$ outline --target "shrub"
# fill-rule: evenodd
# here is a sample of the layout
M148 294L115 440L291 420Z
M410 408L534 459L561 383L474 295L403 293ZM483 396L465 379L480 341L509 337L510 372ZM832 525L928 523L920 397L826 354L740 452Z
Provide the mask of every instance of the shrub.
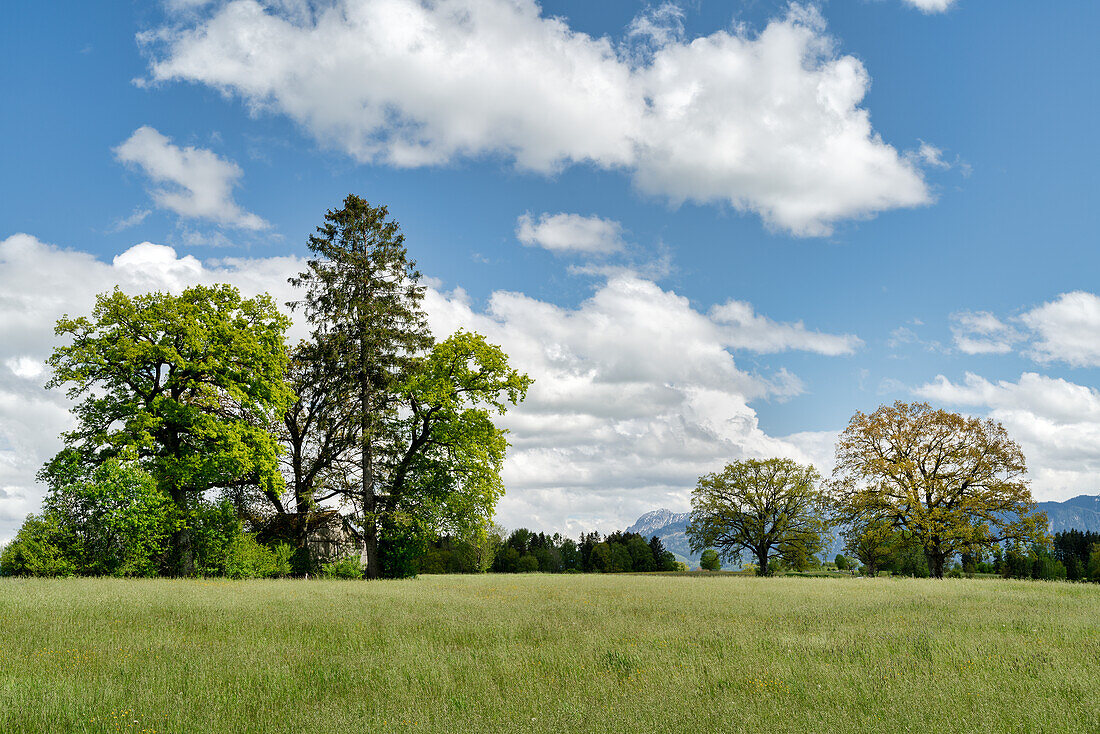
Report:
M836 568L840 571L849 570L850 566L848 558L842 554L837 554L835 558L835 564Z
M45 515L55 519L64 538L64 548L77 573L92 575L137 576L155 576L164 562L170 536L175 524L174 506L169 497L157 485L152 476L132 460L112 458L95 468L88 477L73 471L59 473L61 479L51 487L44 502Z
M708 548L703 551L700 560L700 566L705 570L712 571L716 571L720 569L721 565L720 559L718 553L713 549Z
M257 542L253 534L239 533L230 541L225 558L225 575L230 578L267 578L285 576L290 573L290 559L294 552L293 546L286 544L279 544L273 548L269 548Z
M517 564L517 569L519 573L534 572L539 570L539 564L538 560L534 555L526 554L520 558Z
M354 556L345 556L329 563L322 564L321 569L321 574L324 578L335 579L361 579L363 576L363 571L358 557Z
M56 519L49 516L37 516L32 514L28 516L15 539L5 546L0 554L0 574L8 576L64 576L73 574L76 570L74 565L63 550L61 543L61 531Z

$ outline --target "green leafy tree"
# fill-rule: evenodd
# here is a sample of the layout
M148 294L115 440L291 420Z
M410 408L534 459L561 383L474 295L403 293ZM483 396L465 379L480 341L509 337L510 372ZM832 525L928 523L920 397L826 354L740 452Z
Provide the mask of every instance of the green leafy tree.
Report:
M289 323L266 294L245 300L234 287L223 285L191 287L179 294L155 293L131 297L118 290L99 296L91 317L60 318L55 331L70 343L56 348L48 362L54 372L49 387L67 386L67 395L80 401L74 410L77 428L63 435L66 447L41 473L49 484L63 480L73 464L90 468L130 451L173 501L181 519L171 541L173 572L187 576L195 571L189 516L197 500L210 489L234 490L250 485L270 494L280 492L284 482L278 470L278 445L270 429L285 411L290 397L283 380L288 358L283 335Z
M649 545L641 536L633 535L627 542L626 546L631 558L632 569L636 571L652 571L656 570L656 563Z
M437 535L446 532L465 535L490 527L496 503L505 490L500 475L508 445L505 430L495 427L493 415L503 415L509 406L522 401L532 380L508 366L506 354L478 334L460 331L436 345L395 390L406 409L402 418L396 422L394 462L390 465L385 490L375 505L383 516L404 513L419 520L420 526Z
M700 567L705 570L712 571L716 571L720 569L721 565L721 561L719 553L715 549L708 548L703 550L700 560Z
M614 566L611 546L605 542L597 542L592 546L590 559L591 569L598 572L605 573L615 571Z
M9 576L43 576L48 577L72 575L77 571L76 566L67 551L64 535L57 518L51 515L32 515L27 517L14 539L5 546L0 553L0 575Z
M900 534L895 530L890 522L880 519L875 519L868 522L854 524L845 531L846 549L864 565L866 575L874 577L882 570L899 549L902 541Z
M757 574L764 576L771 574L771 560L787 558L790 565L796 566L822 550L821 536L829 530L824 498L816 486L819 478L813 467L800 465L788 459L773 458L765 460L751 459L728 464L722 472L704 475L693 492L691 517L687 533L692 549L715 548L721 557L731 561L739 561L743 552L750 552L757 560Z
M841 523L858 526L880 519L905 532L923 548L932 575L942 579L947 560L969 548L986 547L1008 540L1030 543L1042 540L1047 517L1037 512L1026 479L1024 454L999 423L934 409L926 403L910 404L899 402L867 414L857 412L838 440L831 492Z
M170 538L178 521L178 515L170 498L157 485L154 479L135 462L112 458L95 468L90 477L51 487L43 504L47 516L55 518L65 542L68 555L78 573L90 575L156 576L164 564Z
M1093 545L1090 553L1087 568L1088 578L1093 581L1100 582L1100 543Z

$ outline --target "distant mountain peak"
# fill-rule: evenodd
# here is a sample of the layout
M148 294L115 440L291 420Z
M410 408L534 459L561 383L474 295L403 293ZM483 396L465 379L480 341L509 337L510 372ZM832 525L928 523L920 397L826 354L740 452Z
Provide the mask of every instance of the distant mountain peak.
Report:
M689 518L689 513L673 513L670 509L661 508L641 515L634 524L627 528L626 532L637 533L647 538L672 525L676 525L687 522Z

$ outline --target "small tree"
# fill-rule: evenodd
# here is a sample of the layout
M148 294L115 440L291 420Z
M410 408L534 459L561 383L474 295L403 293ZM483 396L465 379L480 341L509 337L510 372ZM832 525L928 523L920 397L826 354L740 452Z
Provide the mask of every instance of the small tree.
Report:
M853 525L843 534L847 540L846 549L865 566L867 576L877 576L880 571L899 549L901 542L900 534L887 522L880 519Z
M849 562L846 556L842 554L836 554L834 562L836 566L837 570L844 571L849 569Z
M693 494L691 518L687 533L692 549L716 548L723 559L739 562L742 552L749 551L756 558L758 576L771 574L770 560L787 558L794 567L821 550L821 536L829 530L824 500L816 485L820 477L812 467L800 465L791 460L775 458L764 460L751 459L730 464L721 472L702 476Z
M1087 568L1088 578L1095 582L1100 582L1100 544L1094 544L1091 550Z
M703 549L700 560L700 566L703 570L712 571L716 571L720 569L721 565L721 560L717 551L711 548Z

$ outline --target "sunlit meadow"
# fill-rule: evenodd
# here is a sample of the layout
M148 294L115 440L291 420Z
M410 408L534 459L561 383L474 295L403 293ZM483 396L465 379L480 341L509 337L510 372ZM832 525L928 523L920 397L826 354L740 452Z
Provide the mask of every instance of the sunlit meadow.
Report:
M974 580L759 578L712 575L442 576L403 581L0 580L0 732L382 731L475 732L881 732L979 732L1100 731L1100 585Z

